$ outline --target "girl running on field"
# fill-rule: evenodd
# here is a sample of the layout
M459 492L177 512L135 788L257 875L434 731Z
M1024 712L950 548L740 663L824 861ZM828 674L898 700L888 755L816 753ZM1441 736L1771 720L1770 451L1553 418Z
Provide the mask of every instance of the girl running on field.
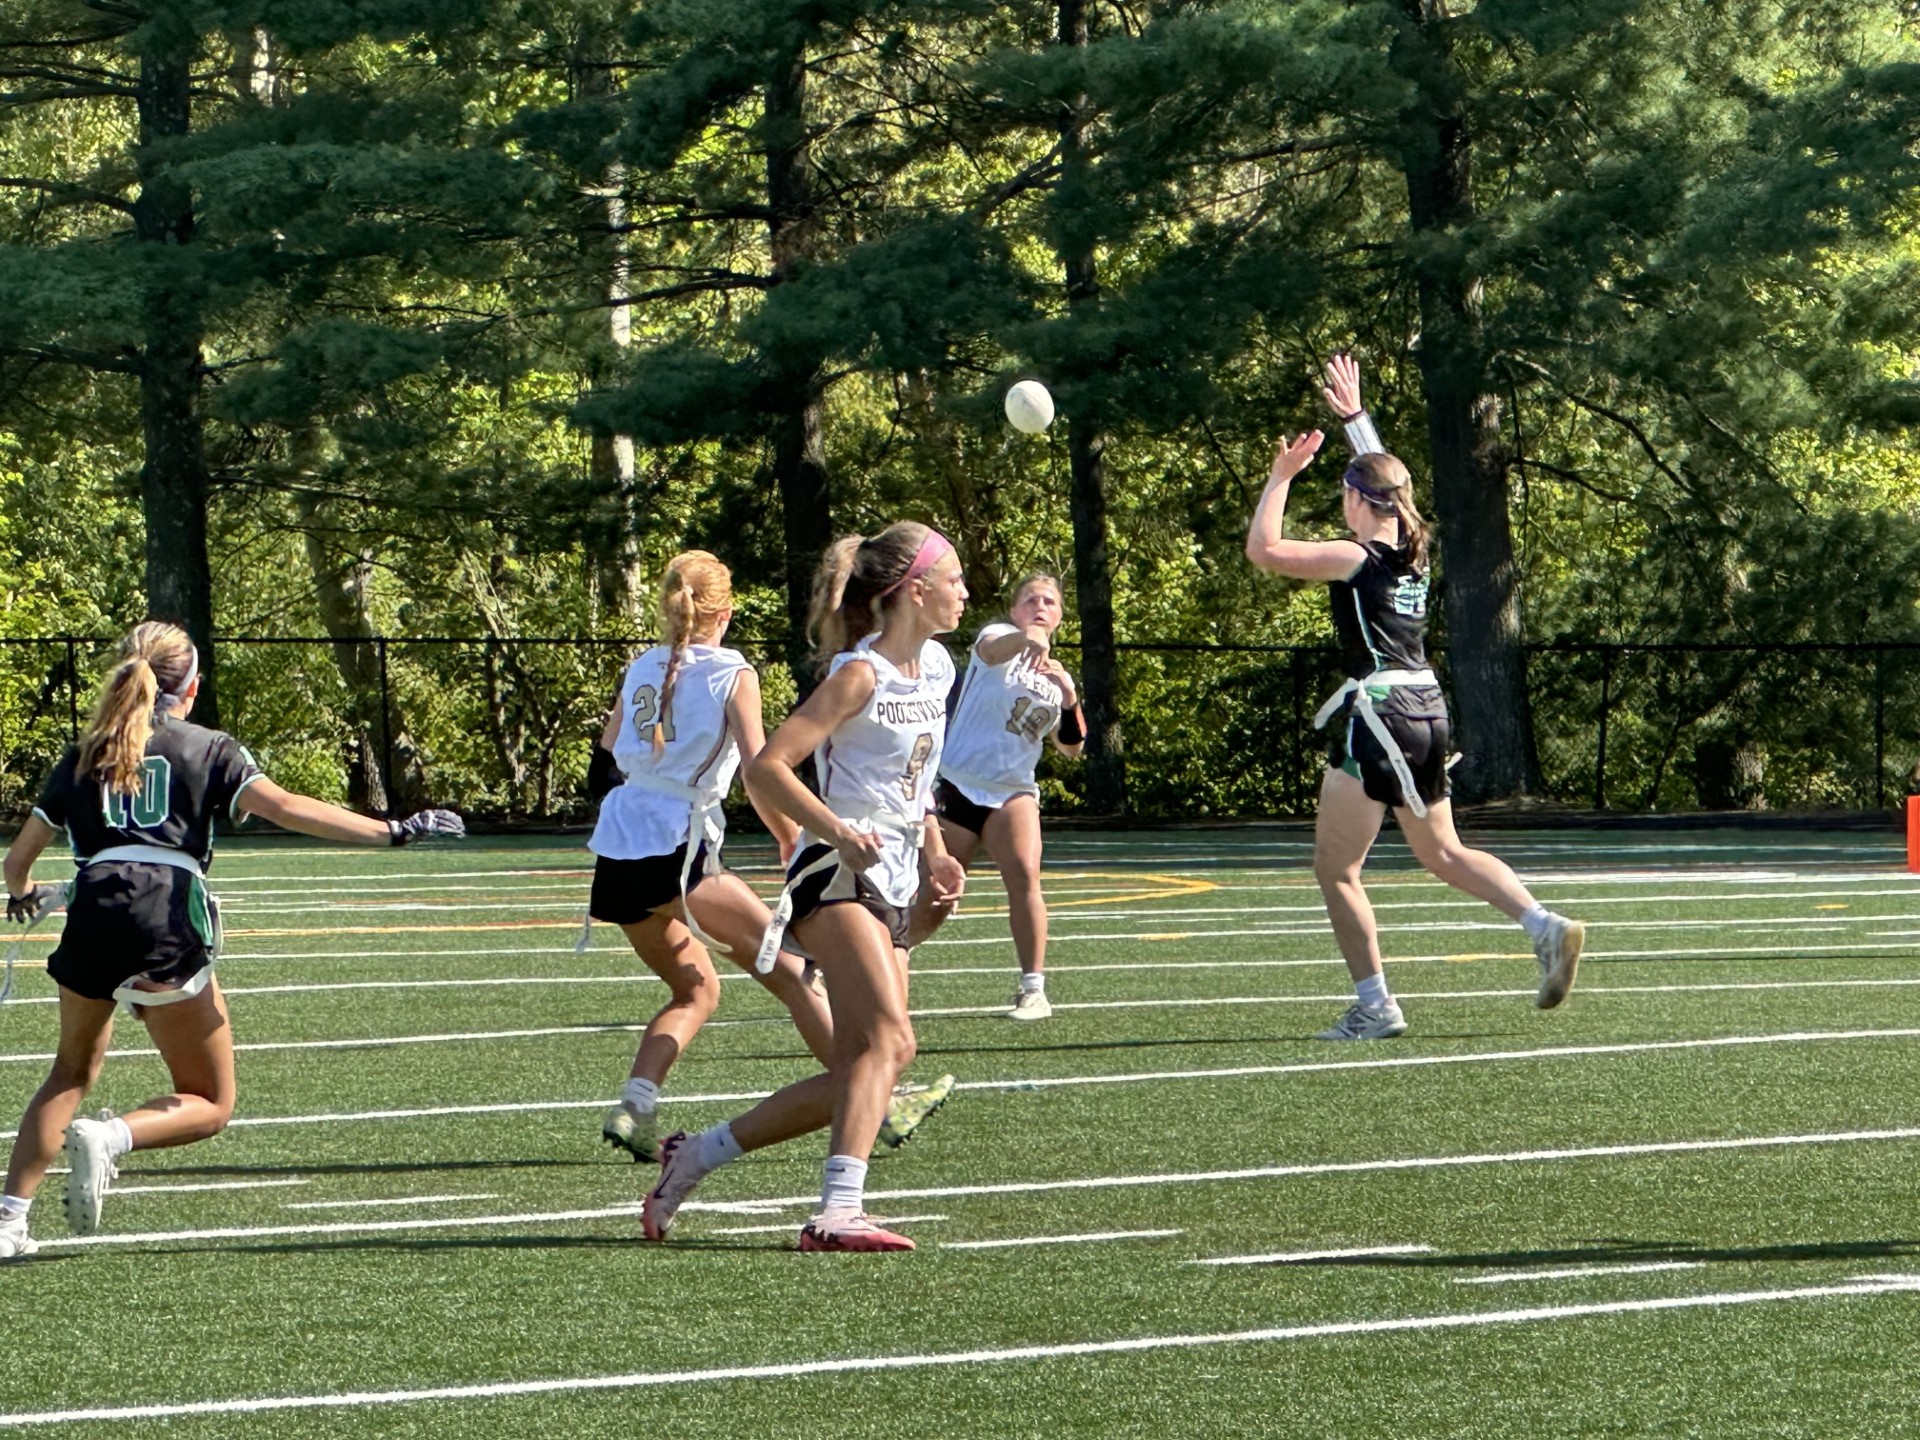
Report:
M59 902L59 888L32 884L31 869L45 848L64 831L79 867L68 898L65 929L46 967L58 987L60 1034L52 1071L26 1107L0 1195L0 1258L31 1253L28 1210L53 1157L64 1146L70 1170L62 1196L70 1226L81 1235L98 1229L103 1197L123 1153L205 1140L225 1128L235 1103L233 1047L223 995L211 969L218 947L218 914L205 885L216 817L255 814L285 828L326 839L373 845L401 845L422 837L464 835L462 819L448 810L424 810L403 821L374 820L276 786L233 737L186 721L199 689L198 655L184 630L149 621L127 635L86 731L61 759L4 860L8 919L27 923ZM174 1089L121 1116L74 1119L106 1056L116 1000L131 1005L170 1070Z
M835 1034L830 1072L789 1086L737 1119L692 1136L673 1134L661 1146L661 1179L643 1203L642 1222L647 1239L663 1240L679 1207L706 1173L744 1153L832 1124L820 1209L800 1232L802 1251L913 1250L912 1240L882 1228L864 1213L863 1194L868 1157L897 1079L914 1057L916 1043L907 1006L908 919L921 881L922 848L934 898L950 902L963 891L965 872L945 850L930 796L940 758L954 665L936 637L957 627L968 596L952 544L924 525L903 522L867 539L845 538L831 547L816 578L810 635L821 663L823 682L779 728L747 770L748 788L762 807L779 810L803 828L776 920L761 950L765 957L787 922L824 973ZM808 792L796 769L812 753L821 794Z
M609 1143L648 1163L657 1158L655 1112L667 1073L720 1003L720 984L707 946L715 944L748 973L771 918L766 907L741 878L721 867L722 802L743 759L751 761L765 743L759 677L741 654L721 645L734 612L730 571L713 554L689 550L669 561L660 590L661 642L630 663L601 740L624 778L604 798L589 846L597 857L589 907L592 918L620 926L642 961L669 986L671 998L646 1027L621 1099L605 1115L601 1133ZM799 958L783 953L770 970L755 977L786 1006L808 1047L823 1065L830 1061L831 1023L825 1001L805 980ZM799 827L770 807L761 813L785 857L790 857Z
M1339 947L1355 984L1356 1000L1322 1040L1368 1040L1401 1036L1408 1025L1384 978L1373 911L1361 881L1361 868L1390 805L1415 857L1437 878L1494 906L1519 922L1530 938L1542 973L1535 1003L1542 1009L1560 1005L1574 984L1585 928L1541 907L1504 861L1461 843L1451 818L1447 769L1450 732L1446 703L1426 659L1429 528L1414 505L1410 475L1402 461L1384 451L1361 401L1359 366L1342 355L1329 364L1323 396L1343 425L1356 456L1343 475L1343 514L1353 538L1315 543L1284 538L1283 518L1291 480L1310 463L1324 439L1319 430L1278 445L1268 481L1250 525L1245 552L1256 567L1289 577L1326 582L1348 680L1316 716L1316 726L1334 724L1317 816L1314 867Z
M1086 735L1073 678L1049 652L1065 610L1059 581L1047 574L1034 574L1017 585L1008 621L989 624L977 636L941 758L935 796L947 850L966 869L983 840L1004 881L1021 978L1008 1018L1021 1021L1043 1020L1052 1014L1044 986L1048 918L1040 881L1042 845L1036 766L1048 737L1063 755L1078 757ZM941 917L937 914L920 927L931 930ZM930 908L931 894L922 893L922 910Z

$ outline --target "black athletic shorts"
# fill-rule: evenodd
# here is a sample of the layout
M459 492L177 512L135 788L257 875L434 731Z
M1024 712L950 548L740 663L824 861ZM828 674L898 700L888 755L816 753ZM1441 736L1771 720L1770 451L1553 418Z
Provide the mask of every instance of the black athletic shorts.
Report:
M1449 796L1448 760L1451 747L1450 721L1444 712L1437 715L1410 715L1380 706L1380 717L1404 756L1421 803L1428 806ZM1330 722L1329 764L1361 779L1367 797L1394 808L1408 805L1400 781L1378 739L1364 721L1350 711Z
M934 792L935 807L940 817L978 836L983 835L986 823L999 807L984 806L970 799L947 779L937 779Z
M77 876L59 943L47 962L47 974L65 989L95 1000L112 1000L114 990L137 976L154 988L179 988L211 963L217 919L203 880L192 872L168 865L143 862L107 862L86 866Z
M668 854L633 860L596 857L588 911L593 920L621 926L640 922L659 909L681 898L681 876L687 848L684 844ZM706 843L701 841L686 881L689 895L705 877Z
M839 865L825 869L801 881L792 891L792 922L796 923L827 905L847 903L857 904L874 916L886 929L895 947L902 950L909 949L910 913L909 908L892 905L865 876ZM832 847L822 844L808 845L797 855L788 870L789 877L797 874L831 851ZM850 877L851 893L843 893ZM837 893L828 896L829 886Z

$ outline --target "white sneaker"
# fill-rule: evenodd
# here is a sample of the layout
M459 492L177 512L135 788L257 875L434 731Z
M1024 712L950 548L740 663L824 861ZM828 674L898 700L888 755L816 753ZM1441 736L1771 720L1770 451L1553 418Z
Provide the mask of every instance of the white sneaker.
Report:
M1049 1018L1053 1010L1044 991L1022 991L1016 993L1012 1007L1007 1014L1007 1018L1018 1021L1033 1021Z
M1584 945L1584 924L1552 913L1547 930L1533 946L1542 972L1535 1003L1537 1008L1548 1009L1558 1006L1573 988L1579 959Z
M74 1119L65 1132L64 1151L70 1169L63 1192L63 1205L71 1230L78 1235L89 1235L99 1230L104 1195L118 1172L111 1150L111 1131L106 1121L112 1118L112 1111L102 1111L97 1119Z
M0 1220L0 1261L33 1254L37 1251L39 1245L28 1235L28 1218L25 1214Z
M1405 1033L1409 1026L1397 1002L1390 998L1383 1007L1372 1007L1356 1002L1347 1009L1335 1025L1318 1033L1317 1039L1333 1041L1351 1041L1395 1038Z

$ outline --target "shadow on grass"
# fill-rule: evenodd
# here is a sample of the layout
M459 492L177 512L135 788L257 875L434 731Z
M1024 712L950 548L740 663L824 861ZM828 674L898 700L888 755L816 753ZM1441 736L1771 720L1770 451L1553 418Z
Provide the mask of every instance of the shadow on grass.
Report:
M796 1241L771 1238L765 1243L719 1240L675 1241L667 1245L648 1243L637 1236L628 1236L547 1236L520 1234L426 1238L380 1236L249 1244L156 1245L150 1253L155 1256L190 1255L324 1255L363 1252L427 1255L462 1252L595 1251L628 1251L666 1256L677 1253L726 1251L753 1254L799 1253ZM27 1263L43 1258L79 1258L75 1256L46 1256L44 1252Z

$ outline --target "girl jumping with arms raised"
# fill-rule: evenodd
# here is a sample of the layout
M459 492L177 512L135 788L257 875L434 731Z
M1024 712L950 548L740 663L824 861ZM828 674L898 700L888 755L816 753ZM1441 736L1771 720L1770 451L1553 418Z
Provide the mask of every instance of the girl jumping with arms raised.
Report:
M1247 557L1258 568L1295 579L1326 582L1348 680L1315 719L1335 727L1317 812L1314 866L1335 936L1355 986L1356 999L1322 1040L1380 1040L1404 1034L1408 1024L1385 979L1374 916L1360 873L1390 805L1415 857L1436 877L1517 919L1530 938L1541 971L1535 1005L1548 1009L1562 1003L1574 983L1585 927L1541 907L1504 861L1463 844L1452 823L1447 770L1450 730L1446 702L1426 659L1429 528L1414 504L1410 474L1402 461L1384 451L1361 401L1359 366L1347 355L1330 362L1323 396L1343 425L1356 457L1343 474L1343 516L1353 538L1319 542L1287 539L1282 526L1291 480L1311 462L1325 437L1317 430L1278 445L1267 483L1253 516L1246 544Z

